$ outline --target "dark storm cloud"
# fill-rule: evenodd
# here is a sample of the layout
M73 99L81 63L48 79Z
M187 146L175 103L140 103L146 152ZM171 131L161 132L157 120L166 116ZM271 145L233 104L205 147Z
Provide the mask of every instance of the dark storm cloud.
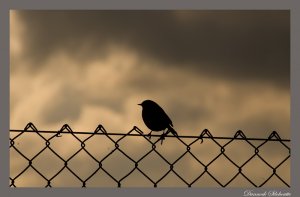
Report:
M287 87L289 83L289 38L289 31L290 27L288 11L165 11L35 11L20 11L19 15L26 27L27 31L25 42L26 56L34 61L35 69L53 53L61 50L82 61L86 61L106 55L108 45L114 45L128 47L138 52L141 57L152 58L161 62L165 66L182 65L186 68L238 80L245 79L253 79L264 80Z

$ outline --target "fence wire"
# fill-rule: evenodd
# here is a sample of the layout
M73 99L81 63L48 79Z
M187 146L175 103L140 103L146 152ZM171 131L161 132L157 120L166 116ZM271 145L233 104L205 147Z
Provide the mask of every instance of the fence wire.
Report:
M89 181L101 171L104 176L117 187L122 187L124 182L135 172L139 172L149 183L150 187L158 187L162 185L162 181L171 173L181 181L181 184L187 187L195 187L198 182L205 176L209 176L219 187L228 187L238 176L243 178L250 186L257 187L264 187L274 176L283 186L290 187L290 182L289 178L282 176L278 172L280 168L288 168L289 171L290 154L289 139L281 139L277 132L273 131L267 138L248 138L241 130L237 131L233 137L215 137L206 129L198 136L177 136L167 135L165 141L172 139L176 141L177 145L183 147L174 160L170 161L160 149L168 144L160 144L161 140L160 135L152 135L152 140L138 128L135 127L127 133L108 133L101 124L92 132L77 132L72 130L69 125L65 124L59 131L46 131L38 130L33 123L28 123L23 130L10 130L10 151L14 151L19 157L26 161L23 166L19 167L19 172L10 173L10 187L22 187L22 184L17 181L27 172L32 169L40 179L44 187L53 187L53 184L60 174L67 171L73 175L75 179L79 182L81 187L89 187ZM80 144L79 149L74 151L74 153L65 158L57 152L52 144L53 140L66 135L71 135L76 142ZM150 147L144 154L138 157L134 157L124 150L120 145L128 136L136 138L142 138ZM82 177L70 164L78 154L83 153L97 164L94 170L89 173L87 177ZM107 160L117 153L126 157L130 164L127 171L120 177L115 176L113 172L108 170L109 166L104 164ZM62 165L52 175L48 175L40 169L36 161L46 151L50 151L51 155L57 159ZM37 134L39 140L44 143L41 149L30 157L18 146L22 141L21 137L30 134ZM100 157L92 153L87 147L87 143L94 137L99 135L104 137L112 143L112 148L105 154ZM231 157L226 150L230 145L236 141L240 141L247 144L251 152L250 156L244 162L239 162ZM163 164L167 167L165 171L155 178L151 176L152 172L142 167L142 163L153 154L160 159ZM272 142L281 147L286 152L275 165L270 159L266 159L261 152L263 147ZM213 173L213 164L222 157L226 160L227 164L235 169L234 173L230 174L226 181L222 180ZM201 146L204 142L209 141L217 147L219 153L206 161L198 154L192 151L196 145ZM176 168L180 163L187 156L200 166L202 170L196 170L192 172L194 178L186 178ZM268 175L259 183L255 177L251 176L251 172L247 173L250 163L254 160L258 161L264 165L264 171L272 172ZM10 164L14 164L15 161L11 157ZM226 172L227 167L224 162L223 168ZM250 166L253 170L257 166ZM190 139L189 143L184 139ZM126 144L127 147L133 144ZM49 162L46 157L45 162ZM222 144L220 141L226 141ZM21 142L17 142L20 138ZM210 150L207 150L208 154Z

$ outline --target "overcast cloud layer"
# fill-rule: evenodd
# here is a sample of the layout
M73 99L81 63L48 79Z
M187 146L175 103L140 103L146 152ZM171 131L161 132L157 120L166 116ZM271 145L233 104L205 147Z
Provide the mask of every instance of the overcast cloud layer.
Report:
M190 69L196 69L201 73L209 74L215 76L216 74L232 79L267 80L288 86L289 82L289 14L285 11L221 11L217 12L209 11L171 11L167 12L161 11L77 11L71 12L57 11L53 12L49 11L35 11L27 12L18 12L26 27L29 31L24 42L26 49L24 55L35 62L31 65L34 69L41 67L41 63L58 51L64 51L74 58L89 61L93 58L97 58L108 55L107 48L113 45L129 48L137 52L141 58L152 58L159 61L165 66L184 66Z
M137 104L146 99L152 99L159 103L169 115L179 135L197 135L206 127L216 136L233 136L236 131L242 129L248 137L267 137L274 129L284 138L290 138L290 92L289 88L290 50L290 33L289 12L285 11L67 11L11 11L10 117L10 128L21 129L30 121L36 124L39 129L57 130L66 122L75 130L92 131L101 123L110 132L128 132L135 124L146 133L150 132L141 119L141 109ZM174 149L168 149L167 154L174 154ZM64 145L58 145L58 149L66 149ZM71 144L68 151L74 148Z

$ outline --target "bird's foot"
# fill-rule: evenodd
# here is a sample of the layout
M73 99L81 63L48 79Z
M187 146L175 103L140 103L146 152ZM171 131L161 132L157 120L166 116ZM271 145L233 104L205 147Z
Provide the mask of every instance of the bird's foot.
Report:
M163 133L160 138L161 142L161 146L162 144L165 139L166 134L164 133Z

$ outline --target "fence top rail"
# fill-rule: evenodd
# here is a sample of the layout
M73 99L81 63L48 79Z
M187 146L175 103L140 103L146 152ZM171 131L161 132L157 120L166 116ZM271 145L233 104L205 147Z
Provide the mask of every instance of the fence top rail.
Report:
M106 132L106 130L100 125L97 127L95 131L74 131L66 124L59 130L37 130L34 126L33 124L29 125L30 123L23 129L10 129L10 132L14 132L21 133L25 132L34 133L38 132L39 133L52 134L50 133L58 135L63 134L95 135L100 135L121 136L145 136L143 137L149 136L148 134L144 134L138 127L134 126L129 132L125 133L112 133ZM206 138L211 139L217 139L232 140L230 139L241 140L268 141L278 141L289 142L292 140L288 139L282 139L276 131L273 131L267 138L263 138L247 137L246 136L241 130L238 130L233 137L224 137L214 136L210 133L208 129L204 129L201 134L197 136L195 135L180 135L176 136L170 135L164 136L170 138L174 137L183 138L191 138L198 139L196 138L202 139ZM152 137L161 137L161 134L151 134ZM134 131L138 132L136 133L130 133ZM32 130L28 129L31 128Z

